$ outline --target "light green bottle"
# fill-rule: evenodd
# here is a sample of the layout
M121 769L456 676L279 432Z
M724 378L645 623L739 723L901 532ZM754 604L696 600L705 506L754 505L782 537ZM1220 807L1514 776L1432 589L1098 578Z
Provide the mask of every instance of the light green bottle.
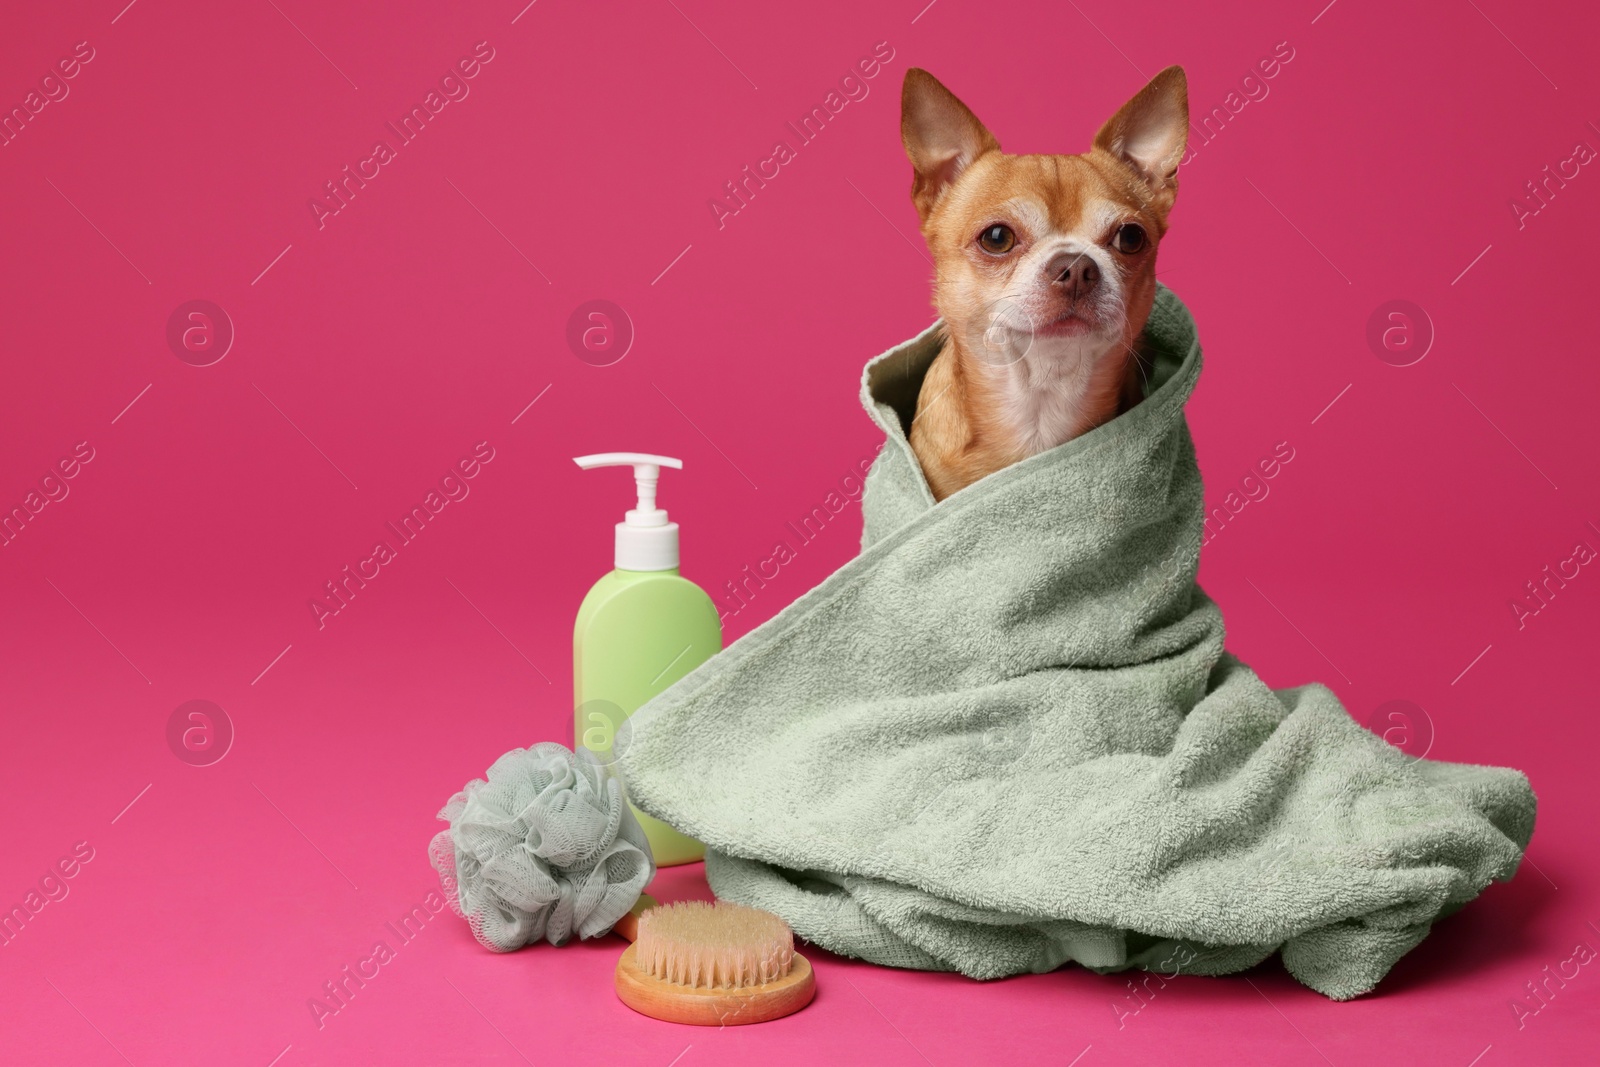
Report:
M615 528L615 569L600 579L587 594L578 612L574 634L575 741L609 762L619 726L639 707L722 648L719 615L708 594L679 574L679 529L655 503L660 467L683 468L677 458L635 453L606 453L575 458L581 469L630 465L635 473L637 504ZM705 845L634 808L649 841L658 867L700 861Z

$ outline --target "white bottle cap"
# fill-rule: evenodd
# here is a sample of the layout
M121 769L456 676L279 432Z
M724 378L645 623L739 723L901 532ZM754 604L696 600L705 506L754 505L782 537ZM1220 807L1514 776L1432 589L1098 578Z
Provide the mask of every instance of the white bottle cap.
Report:
M615 566L620 569L638 571L660 571L674 569L679 566L679 525L668 521L667 512L655 504L660 467L682 469L682 462L674 458L650 454L618 452L576 457L574 461L583 470L612 466L633 466L637 495L637 507L626 512L625 520L615 526Z

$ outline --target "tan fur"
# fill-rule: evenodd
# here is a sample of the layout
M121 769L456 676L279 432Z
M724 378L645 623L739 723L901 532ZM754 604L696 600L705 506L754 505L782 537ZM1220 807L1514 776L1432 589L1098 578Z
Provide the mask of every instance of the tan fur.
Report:
M1160 73L1101 128L1090 151L1081 155L1008 155L965 105L923 70L909 70L903 88L902 138L915 172L912 194L936 268L934 303L947 328L945 340L921 387L909 440L937 500L996 470L1084 433L1139 402L1143 369L1136 348L1155 295L1155 254L1177 192L1176 172L1188 123L1184 72L1175 66ZM1001 256L985 250L978 235L997 222L1010 230L1017 244ZM1148 240L1138 254L1125 254L1115 243L1120 226L1140 226ZM1073 280L1070 269L1088 270L1093 274Z

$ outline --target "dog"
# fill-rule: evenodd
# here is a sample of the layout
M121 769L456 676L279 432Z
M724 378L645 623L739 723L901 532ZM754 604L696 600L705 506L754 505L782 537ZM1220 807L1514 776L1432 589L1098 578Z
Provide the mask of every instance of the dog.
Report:
M1162 70L1100 128L1089 152L1079 155L1010 155L961 101L924 69L908 70L902 88L902 142L915 172L911 194L935 266L934 305L945 325L942 343L920 388L909 439L935 500L941 500L987 475L1085 433L1138 403L1148 368L1137 347L1154 300L1157 250L1177 194L1177 169L1185 151L1188 120L1186 77L1180 66Z

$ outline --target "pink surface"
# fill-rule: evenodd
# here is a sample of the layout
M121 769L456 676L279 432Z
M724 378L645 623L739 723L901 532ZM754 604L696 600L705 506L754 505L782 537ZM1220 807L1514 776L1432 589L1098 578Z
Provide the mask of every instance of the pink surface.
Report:
M1600 550L1592 301L1600 191L1593 5L1508 3L1082 4L645 2L322 5L296 0L11 5L0 49L0 104L35 109L0 150L6 253L0 411L0 505L38 509L1 551L0 786L9 816L0 904L50 900L0 948L0 1063L23 1064L871 1063L1547 1064L1592 1062L1600 1005L1597 887L1594 684L1600 577L1586 564L1521 624L1510 603L1582 544ZM1173 61L1188 67L1194 112L1229 115L1189 160L1161 272L1197 315L1209 362L1190 416L1215 503L1283 441L1295 457L1207 545L1202 580L1231 620L1233 648L1277 686L1318 679L1413 752L1525 768L1542 800L1529 865L1438 929L1368 998L1337 1005L1293 983L1275 962L1233 979L1181 978L1137 1002L1122 979L1073 970L989 984L818 958L819 999L798 1017L759 1028L695 1031L633 1016L610 993L616 941L492 956L447 912L403 943L389 927L438 885L424 855L441 803L508 747L570 736L570 624L583 592L604 570L627 479L576 470L569 456L634 447L683 456L662 497L684 528L685 570L725 602L730 640L777 611L853 553L860 521L853 505L802 548L789 529L877 447L855 397L861 363L928 322L928 278L897 135L899 79L910 65L932 69L1016 151L1075 151L1148 74ZM397 521L482 441L493 457L392 561L363 564ZM1368 318L1391 299L1421 306L1436 335L1421 361L1368 343ZM810 145L785 126L817 105L877 44L889 57ZM593 351L568 347L569 316L593 299L623 308L633 339ZM796 155L722 225L707 202L782 139ZM382 940L394 957L321 1026L307 1002ZM485 56L410 144L388 129L483 41ZM235 335L225 353L201 331L170 347L168 319L194 299L223 308ZM722 591L783 538L798 555L742 606ZM333 615L307 606L347 565L377 574ZM371 176L336 213L307 206L347 165ZM662 896L705 895L697 867L662 875ZM168 721L189 700L214 702L209 750L203 720ZM1245 80L1279 45L1293 54L1269 80ZM39 87L81 40L93 58Z

